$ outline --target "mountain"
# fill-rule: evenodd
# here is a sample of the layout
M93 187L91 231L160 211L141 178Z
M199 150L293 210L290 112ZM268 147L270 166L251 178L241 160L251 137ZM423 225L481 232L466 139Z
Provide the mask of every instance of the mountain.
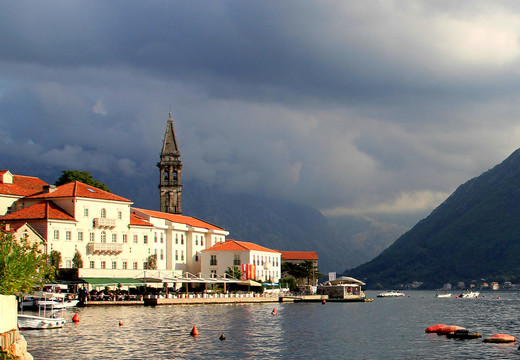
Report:
M423 282L425 288L437 288L448 282L452 283L460 281L471 282L489 281L520 280L520 216L520 148L500 164L463 184L447 199L428 216L399 238L378 256L372 260L347 272L347 275L366 280L367 286L390 288L417 281Z

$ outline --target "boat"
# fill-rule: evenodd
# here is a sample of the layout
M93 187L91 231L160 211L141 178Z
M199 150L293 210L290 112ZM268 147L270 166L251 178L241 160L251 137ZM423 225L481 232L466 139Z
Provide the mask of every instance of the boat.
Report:
M403 297L406 295L399 290L392 290L390 291L377 294L377 297Z
M18 326L19 330L47 329L51 329L62 328L66 322L63 317L49 317L32 315L24 314L18 314Z
M451 298L452 294L451 293L447 293L447 292L443 294L438 294L438 293L434 296L437 298Z
M63 307L60 308L62 312L58 315L53 305L53 293L47 293L43 293L44 298L45 299L38 304L38 315L28 314L23 314L25 313L18 314L18 328L21 330L46 329L51 329L62 328L66 322L63 316Z
M459 296L461 298L476 298L478 297L480 293L477 291L464 290Z

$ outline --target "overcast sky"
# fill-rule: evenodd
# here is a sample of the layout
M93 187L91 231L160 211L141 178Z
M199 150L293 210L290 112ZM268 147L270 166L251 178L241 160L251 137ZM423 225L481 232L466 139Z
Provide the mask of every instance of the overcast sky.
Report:
M172 114L183 160L183 180L197 179L235 191L267 194L317 207L326 215L354 214L372 216L422 216L437 206L462 183L502 161L520 146L520 3L513 1L196 1L0 1L0 168L11 168L20 163L34 163L36 167L59 167L139 177L140 172L155 171L169 110Z

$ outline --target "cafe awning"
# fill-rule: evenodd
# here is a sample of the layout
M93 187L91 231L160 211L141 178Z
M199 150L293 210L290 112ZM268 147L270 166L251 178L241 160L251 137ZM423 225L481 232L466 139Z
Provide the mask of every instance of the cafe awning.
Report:
M143 282L137 279L131 278L82 278L82 280L90 285L95 287L104 286L117 286L119 283L123 286L143 286L144 284Z

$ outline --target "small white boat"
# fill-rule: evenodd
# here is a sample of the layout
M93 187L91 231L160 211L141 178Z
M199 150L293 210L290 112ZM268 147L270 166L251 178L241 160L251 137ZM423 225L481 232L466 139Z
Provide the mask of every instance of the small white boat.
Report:
M45 329L49 329L62 328L66 322L63 317L48 317L32 315L22 314L18 314L18 326L20 330Z
M43 292L43 297L36 301L38 304L38 315L19 313L18 316L18 328L21 330L44 329L51 329L62 328L66 322L63 316L63 307L61 307L61 313L59 316L55 310L53 293L47 293ZM63 299L59 300L63 303Z
M404 297L405 295L405 294L398 290L392 290L390 291L377 294L377 297Z
M438 298L451 298L452 294L450 293L445 293L443 294L436 294L435 297Z
M477 291L473 291L465 290L458 296L461 298L476 298L478 297L480 293Z

